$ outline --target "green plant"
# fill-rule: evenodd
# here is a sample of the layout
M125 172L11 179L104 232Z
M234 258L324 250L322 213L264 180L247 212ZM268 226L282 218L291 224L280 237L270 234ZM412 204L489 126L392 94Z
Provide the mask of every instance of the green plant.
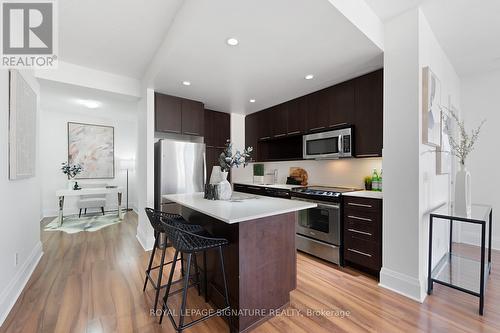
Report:
M253 172L254 176L264 176L264 164L254 164L253 167Z
M241 153L238 149L233 156L232 149L232 143L227 139L226 147L219 157L219 162L222 171L229 171L233 166L238 168L241 164L244 168L248 163L251 156L250 156L253 149L252 147L248 147Z
M372 177L370 176L366 176L365 178L364 176L364 181L366 191L367 190L371 190L372 186Z
M72 179L84 170L80 164L72 165L71 165L67 162L63 162L62 165L61 169L63 173L63 174L67 175L68 179L68 180Z

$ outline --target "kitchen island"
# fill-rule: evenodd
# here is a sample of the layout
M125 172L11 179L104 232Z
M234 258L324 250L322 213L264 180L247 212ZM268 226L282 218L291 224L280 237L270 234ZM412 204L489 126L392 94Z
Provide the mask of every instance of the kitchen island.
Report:
M214 201L203 199L203 193L166 195L163 197L182 206L181 215L191 223L203 225L212 235L228 239L230 244L224 250L224 256L231 308L233 309L232 331L241 332L248 331L275 315L277 311L287 306L290 300L290 292L296 288L296 260L295 229L298 211L317 206L313 203L245 194L235 192L231 201ZM222 290L222 277L220 273L218 255L209 252L207 256L207 277L209 282L208 291L209 300L218 308L223 308L223 298L216 290Z

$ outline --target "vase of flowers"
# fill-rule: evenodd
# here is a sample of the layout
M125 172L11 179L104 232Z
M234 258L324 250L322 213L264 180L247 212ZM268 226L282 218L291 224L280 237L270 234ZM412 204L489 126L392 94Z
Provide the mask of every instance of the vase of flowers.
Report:
M252 147L248 147L241 153L238 149L233 155L233 144L228 139L224 150L219 157L220 171L219 177L220 181L218 185L219 185L219 200L230 200L232 193L232 187L228 180L227 181L229 171L234 167L247 166L250 159L251 153L254 149Z
M63 162L62 164L61 171L67 176L69 183L69 189L78 190L82 188L79 186L77 181L70 181L73 179L84 170L80 164L78 164L72 165L67 162Z
M477 142L481 129L485 122L485 120L482 121L479 126L471 131L470 134L466 131L464 121L460 120L457 114L451 110L447 110L450 117L458 127L458 138L455 139L451 134L449 138L451 153L459 159L460 166L460 170L457 172L455 180L455 213L460 215L469 216L471 213L471 175L466 166L466 159L473 150L476 142ZM448 133L452 133L450 128L447 128Z

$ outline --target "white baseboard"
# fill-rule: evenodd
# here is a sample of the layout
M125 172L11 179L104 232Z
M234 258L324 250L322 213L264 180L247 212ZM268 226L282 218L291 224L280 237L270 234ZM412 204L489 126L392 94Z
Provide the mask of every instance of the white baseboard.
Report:
M27 283L40 260L43 255L42 243L38 242L31 252L29 256L22 265L0 295L0 325L2 325Z
M136 237L138 241L141 245L145 251L150 251L153 249L154 243L154 237L152 240L150 237L146 236L142 229L138 227Z
M383 267L380 272L380 281L379 286L390 290L421 303L425 300L425 293L422 293L422 287L419 280L410 276L394 271L385 267Z

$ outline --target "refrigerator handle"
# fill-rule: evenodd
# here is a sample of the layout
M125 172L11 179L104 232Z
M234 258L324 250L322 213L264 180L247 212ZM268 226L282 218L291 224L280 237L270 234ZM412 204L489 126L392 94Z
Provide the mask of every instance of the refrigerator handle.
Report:
M203 182L203 186L205 186L207 182L207 173L206 156L206 151L204 151L203 154Z

